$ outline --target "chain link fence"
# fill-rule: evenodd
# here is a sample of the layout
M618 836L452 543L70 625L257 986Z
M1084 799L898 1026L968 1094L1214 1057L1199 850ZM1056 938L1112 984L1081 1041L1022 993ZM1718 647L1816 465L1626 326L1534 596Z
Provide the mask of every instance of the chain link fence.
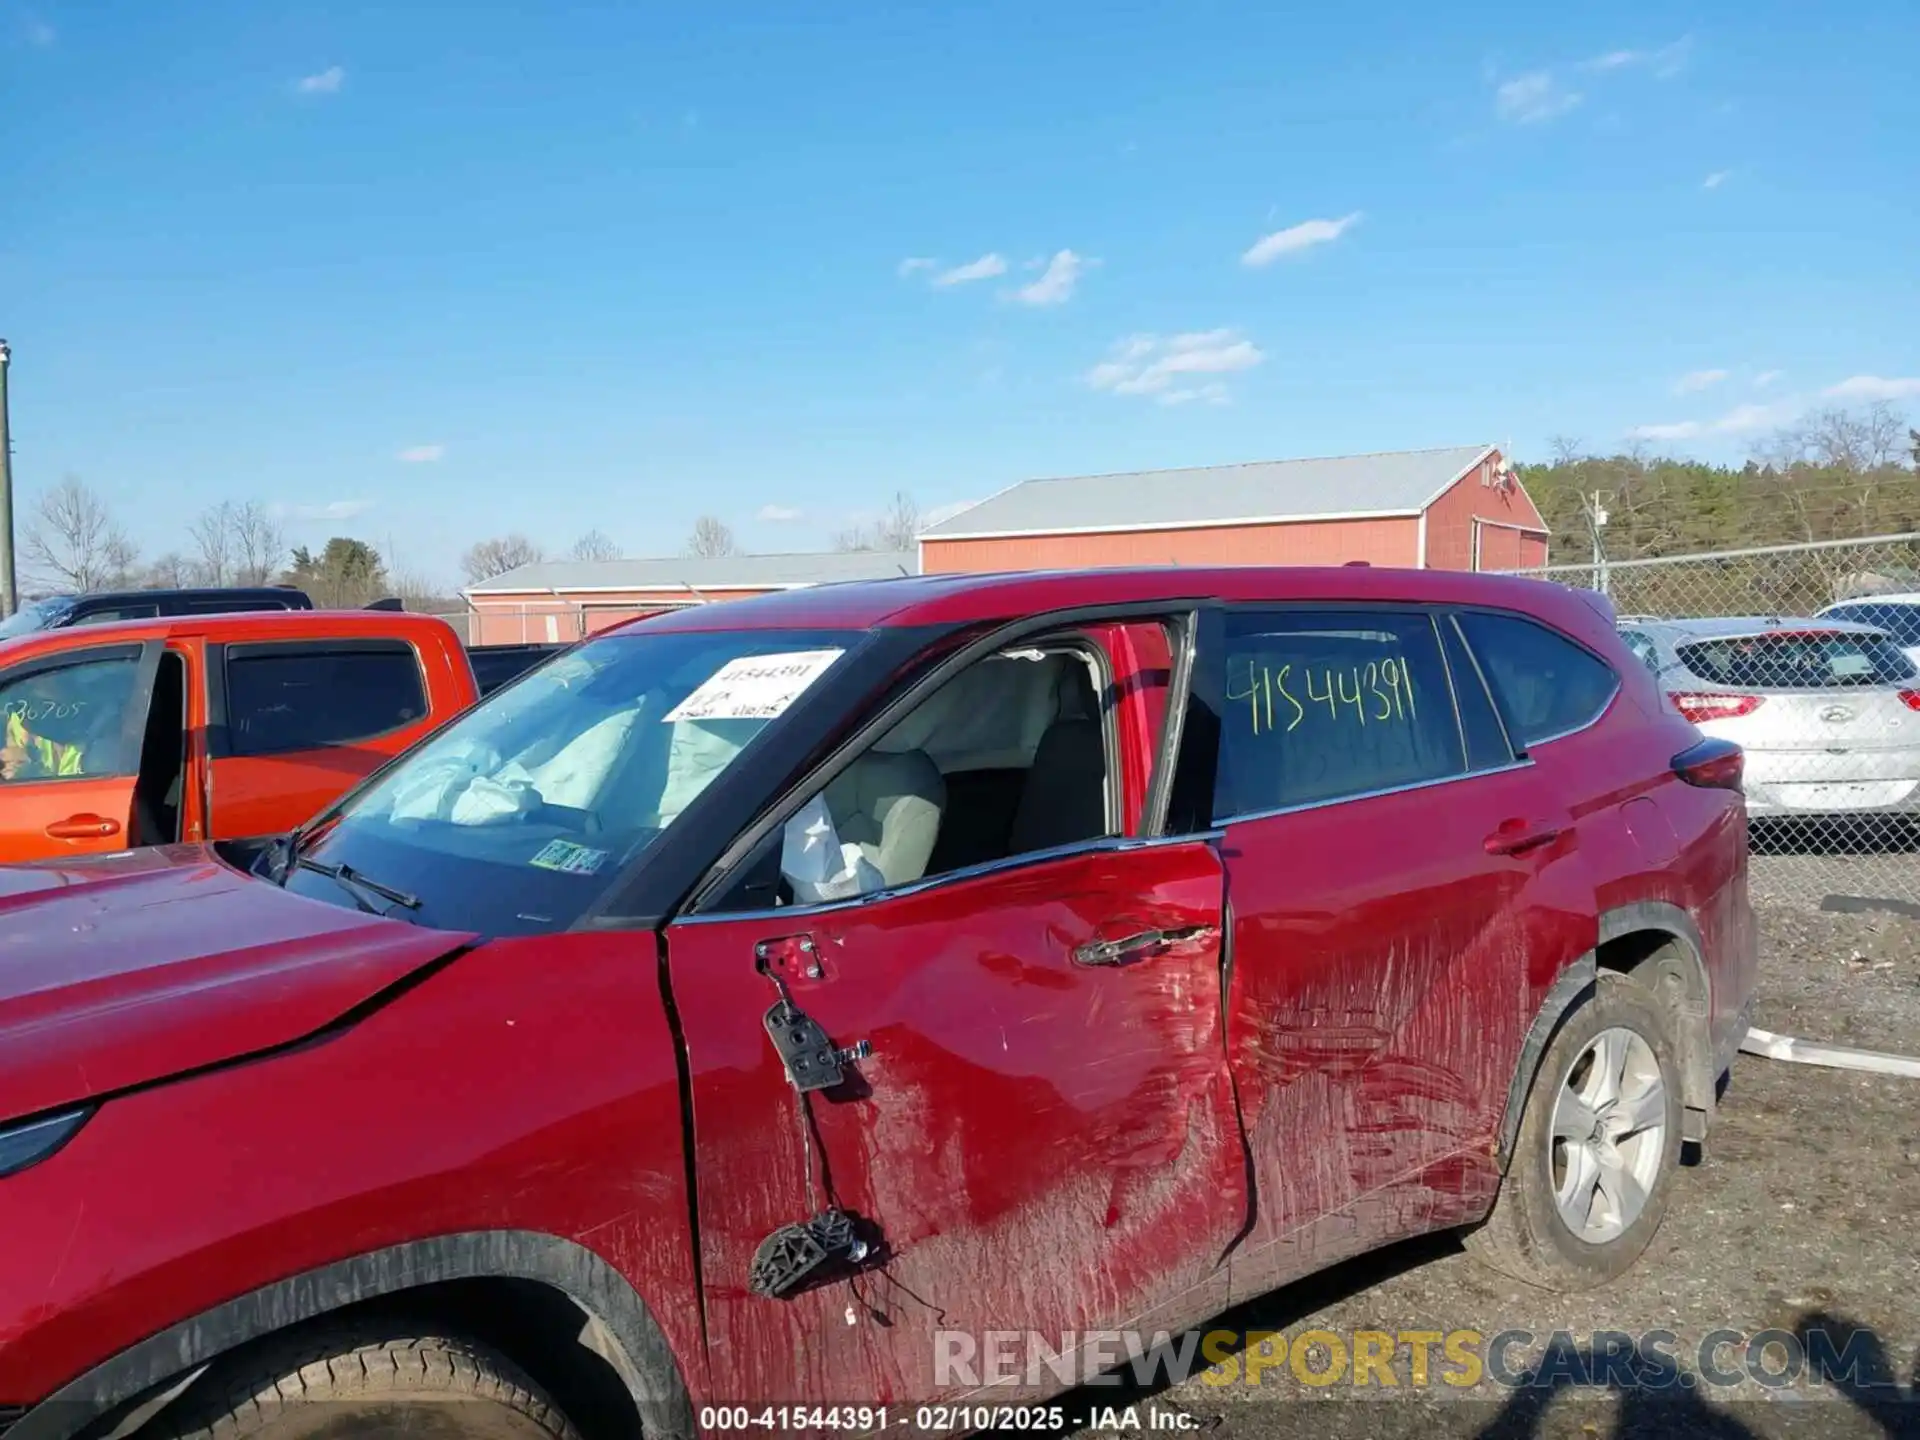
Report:
M1920 916L1920 666L1920 533L1508 572L1608 594L1630 647L1655 672L1669 698L1706 733L1737 741L1746 751L1746 788L1754 849L1752 880L1755 898L1845 909L1872 902Z

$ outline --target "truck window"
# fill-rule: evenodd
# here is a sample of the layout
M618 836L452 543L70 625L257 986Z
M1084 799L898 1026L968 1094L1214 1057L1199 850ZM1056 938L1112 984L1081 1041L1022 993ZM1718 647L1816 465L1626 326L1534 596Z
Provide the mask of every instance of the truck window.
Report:
M125 719L138 679L138 649L131 647L122 655L37 669L25 675L0 681L0 780L17 781L130 775L133 758L125 741Z
M260 756L363 742L408 726L427 714L428 704L419 660L412 647L401 642L359 642L333 647L305 643L284 645L256 644L230 648L225 665L227 719L232 753L237 756Z

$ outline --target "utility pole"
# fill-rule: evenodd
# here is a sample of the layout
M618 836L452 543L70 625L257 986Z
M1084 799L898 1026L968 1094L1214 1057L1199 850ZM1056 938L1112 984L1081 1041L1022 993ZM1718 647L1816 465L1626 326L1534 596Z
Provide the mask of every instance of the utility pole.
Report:
M11 616L18 609L18 597L15 558L11 456L7 383L11 349L4 339L0 339L0 618Z
M1590 496L1583 494L1580 498L1591 536L1595 588L1601 595L1610 595L1610 588L1603 534L1609 516L1603 504L1604 493L1596 490Z

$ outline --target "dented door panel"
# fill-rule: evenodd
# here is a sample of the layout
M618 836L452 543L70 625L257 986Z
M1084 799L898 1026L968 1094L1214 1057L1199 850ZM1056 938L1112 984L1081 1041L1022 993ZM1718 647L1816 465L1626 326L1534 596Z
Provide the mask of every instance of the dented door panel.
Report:
M667 931L670 974L690 1063L700 1250L712 1367L742 1400L820 1402L856 1396L891 1404L965 1391L933 1373L935 1330L1078 1332L1152 1315L1194 1321L1225 1304L1225 1253L1248 1220L1246 1170L1222 1042L1219 976L1222 870L1211 844L1190 842L1097 847L845 907L681 922ZM871 1226L881 1248L860 1273L781 1300L750 1293L747 1280L756 1250L770 1233L835 1205ZM840 1047L869 1044L840 1087L801 1097L778 1060L762 1019L781 994L755 950L765 943L790 1000Z
M1506 820L1534 815L1541 802L1525 766L1427 787L1229 825L1224 847L1234 925L1227 1033L1257 1178L1258 1220L1234 1266L1233 1296L1243 1299L1346 1256L1401 1237L1478 1218L1498 1187L1493 1138L1526 1030L1557 973L1596 942L1591 890L1571 820L1557 838L1513 856L1489 855L1485 842Z

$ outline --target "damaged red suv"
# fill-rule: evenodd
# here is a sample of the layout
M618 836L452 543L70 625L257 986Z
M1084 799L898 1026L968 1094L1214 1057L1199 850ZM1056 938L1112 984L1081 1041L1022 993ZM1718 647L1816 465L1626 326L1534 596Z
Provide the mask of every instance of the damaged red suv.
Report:
M1641 1254L1670 1200L1682 1140L1702 1141L1747 1015L1755 968L1739 753L1670 711L1615 634L1603 602L1535 582L1420 572L1251 568L912 578L690 609L602 635L499 692L296 833L256 851L183 847L0 871L0 1391L15 1440L74 1435L302 1437L417 1424L486 1437L687 1433L724 1424L711 1407L906 1406L1040 1393L1046 1376L1001 1390L951 1358L983 1333L1177 1329L1371 1246L1450 1227L1504 1272L1559 1289L1606 1281Z

